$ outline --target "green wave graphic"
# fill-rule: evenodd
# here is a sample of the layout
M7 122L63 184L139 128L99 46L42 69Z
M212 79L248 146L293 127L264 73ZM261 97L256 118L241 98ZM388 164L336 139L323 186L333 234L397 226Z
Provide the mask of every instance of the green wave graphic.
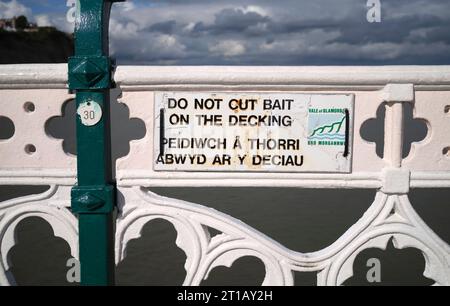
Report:
M321 126L316 128L310 136L311 137L313 137L316 133L319 134L325 133L325 130L328 129L327 133L332 133L335 130L334 135L335 134L339 133L346 118L344 115L343 118L339 121L327 125ZM335 126L338 126L336 130L335 129Z

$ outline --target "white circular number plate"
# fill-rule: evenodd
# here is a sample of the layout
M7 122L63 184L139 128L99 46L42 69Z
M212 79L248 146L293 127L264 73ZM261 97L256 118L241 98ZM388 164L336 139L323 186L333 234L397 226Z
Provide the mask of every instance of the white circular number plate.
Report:
M91 100L88 101L80 104L77 110L77 113L80 117L82 124L86 126L92 126L98 123L100 120L102 116L102 110L99 104Z

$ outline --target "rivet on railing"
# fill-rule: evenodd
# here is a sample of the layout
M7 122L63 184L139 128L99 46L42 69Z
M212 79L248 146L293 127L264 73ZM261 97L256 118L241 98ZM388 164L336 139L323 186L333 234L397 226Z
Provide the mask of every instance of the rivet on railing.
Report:
M24 105L24 109L27 113L31 113L35 111L36 108L35 107L34 103L30 102L26 102Z
M25 146L25 152L30 155L34 155L32 154L36 153L36 147L34 146L35 145L29 144Z

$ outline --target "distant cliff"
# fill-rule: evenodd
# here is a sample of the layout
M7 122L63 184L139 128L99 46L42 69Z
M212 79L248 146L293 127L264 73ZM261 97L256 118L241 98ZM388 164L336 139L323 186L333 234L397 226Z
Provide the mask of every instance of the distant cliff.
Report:
M67 58L73 55L74 46L72 35L62 32L50 27L40 28L32 32L19 31L17 32L12 32L0 30L0 64L36 63L62 63L67 62Z

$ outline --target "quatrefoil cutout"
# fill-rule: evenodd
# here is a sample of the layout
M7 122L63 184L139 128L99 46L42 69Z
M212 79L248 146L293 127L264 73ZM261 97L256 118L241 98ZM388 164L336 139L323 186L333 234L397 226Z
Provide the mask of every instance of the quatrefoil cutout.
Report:
M411 151L411 147L412 143L419 142L425 139L428 133L428 129L426 121L422 119L415 118L413 114L413 106L408 103L403 103L403 121L404 134L402 156L404 158L408 157ZM381 104L377 110L376 118L372 118L364 122L361 126L360 132L363 139L376 144L376 154L381 158L383 158L384 147L385 123L385 104Z

